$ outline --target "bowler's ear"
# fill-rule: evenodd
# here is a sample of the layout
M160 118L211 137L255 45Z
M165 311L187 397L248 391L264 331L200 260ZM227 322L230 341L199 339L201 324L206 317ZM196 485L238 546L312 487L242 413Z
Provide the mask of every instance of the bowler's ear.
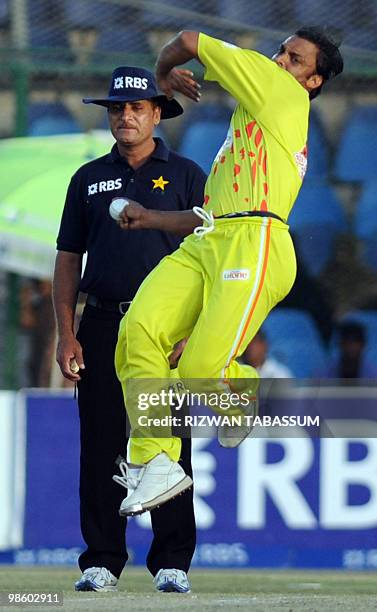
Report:
M309 91L315 90L323 84L323 76L318 74L315 74L308 78L308 79L306 84Z

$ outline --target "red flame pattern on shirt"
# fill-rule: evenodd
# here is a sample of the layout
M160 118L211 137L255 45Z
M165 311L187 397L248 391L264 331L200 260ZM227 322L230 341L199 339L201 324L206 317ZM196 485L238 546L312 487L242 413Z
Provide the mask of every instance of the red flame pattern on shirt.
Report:
M241 163L235 163L234 158L229 160L229 155L233 156L235 148L232 139L232 131L229 140L229 149L224 148L213 168L213 175L217 174L223 164L233 161L233 171L234 181L232 186L235 193L239 193L240 187L237 181L237 177L247 168L243 163L248 157L250 160L250 167L251 181L254 188L259 180L263 192L263 198L260 203L253 203L253 210L268 211L268 198L269 188L267 180L267 153L263 144L263 130L258 125L255 119L245 125L246 134L249 141L250 150L246 150L244 146L239 151L239 159ZM241 130L238 128L233 130L233 137L237 139L241 138ZM243 197L243 201L250 204L250 198ZM205 196L204 205L208 203L209 197Z

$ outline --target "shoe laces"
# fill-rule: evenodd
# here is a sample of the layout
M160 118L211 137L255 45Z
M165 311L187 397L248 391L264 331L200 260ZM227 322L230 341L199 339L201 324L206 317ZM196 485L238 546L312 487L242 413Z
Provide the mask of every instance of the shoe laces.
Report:
M161 569L159 574L156 577L156 579L162 580L165 582L171 582L180 585L184 586L189 585L187 574L182 570L174 568L167 569Z
M143 475L146 467L142 465L130 464L125 461L120 461L118 465L122 475L113 475L112 479L118 484L129 490L133 490L136 489Z
M205 210L199 207L195 206L192 210L199 218L203 220L203 225L199 226L194 229L194 234L200 239L208 233L212 232L215 228L214 219L212 209L209 213Z
M83 574L87 580L88 579L95 581L99 578L106 582L111 582L114 578L114 577L108 569L104 567L92 567L85 570L84 570Z
M170 568L168 569L161 569L160 572L161 572L159 577L164 579L165 581L173 579L173 580L177 580L178 576L178 570L174 568Z

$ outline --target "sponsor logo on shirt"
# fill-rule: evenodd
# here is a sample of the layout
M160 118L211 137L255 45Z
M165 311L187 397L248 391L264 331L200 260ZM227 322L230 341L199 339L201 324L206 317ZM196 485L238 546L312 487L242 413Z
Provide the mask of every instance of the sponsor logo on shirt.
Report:
M305 145L302 150L294 154L295 162L298 169L299 175L302 180L303 180L306 173L307 167L307 146Z
M165 185L169 184L170 181L169 180L165 180L162 175L157 179L152 179L153 184L154 182L153 189L153 190L158 189L165 191Z
M125 76L125 77L121 76L114 79L114 88L115 90L132 88L144 90L148 89L148 79L146 78L135 77Z
M233 281L240 280L244 281L249 279L250 277L250 270L248 269L234 269L230 270L224 270L223 273L223 280L228 281Z
M101 181L88 185L88 195L94 195L98 193L106 192L121 189L122 185L122 178L118 178L114 180L112 179L105 181Z

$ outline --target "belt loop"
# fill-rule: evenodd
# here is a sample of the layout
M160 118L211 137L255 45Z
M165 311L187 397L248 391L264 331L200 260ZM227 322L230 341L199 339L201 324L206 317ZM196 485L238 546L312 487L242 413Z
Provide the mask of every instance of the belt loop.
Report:
M120 314L125 315L131 303L132 302L127 301L123 301L118 304L118 307Z

